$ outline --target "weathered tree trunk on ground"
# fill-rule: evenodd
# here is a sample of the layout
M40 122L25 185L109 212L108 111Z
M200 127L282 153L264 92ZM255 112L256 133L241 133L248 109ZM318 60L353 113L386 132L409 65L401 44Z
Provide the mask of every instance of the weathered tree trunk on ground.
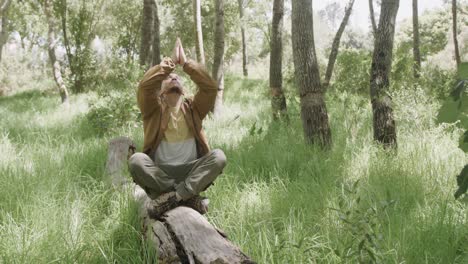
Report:
M372 32L375 39L377 32L377 27L376 22L374 9L373 4L373 0L369 0L369 5L370 17L372 28Z
M274 0L273 5L273 10L272 27L270 45L271 50L270 57L270 76L271 102L273 117L276 120L282 118L288 120L286 100L284 94L282 84L282 34L283 26L284 4L284 0Z
M130 155L134 153L134 143L129 138L123 137L111 139L109 144L108 155L106 166L106 176L105 181L124 191L129 190L133 192L134 198L139 206L139 215L142 221L142 234L146 240L147 244L157 253L157 260L147 260L147 263L198 263L202 264L221 263L242 263L246 264L254 262L248 257L236 246L228 240L226 234L222 231L215 228L201 215L191 208L180 206L165 213L161 219L153 219L148 216L148 211L150 199L143 189L128 180L128 178L124 177L122 172L127 166L127 160Z
M153 31L152 36L153 34L152 53L152 64L153 66L158 64L161 62L160 41L160 22L158 12L158 7L156 1L153 0Z
M247 51L246 40L244 23L243 19L244 15L244 0L238 0L239 16L241 21L240 25L241 29L242 49L243 69L243 76L246 77L248 76L248 70L247 63L248 65L247 56Z
M52 68L52 72L63 104L68 104L68 91L63 80L61 72L61 67L60 63L57 59L55 54L57 41L55 35L56 22L53 13L52 6L50 0L44 0L43 3L44 11L46 18L48 26L48 52L49 58Z
M7 14L8 10L11 3L11 0L4 0L2 1L0 0L0 61L1 63L3 47L7 41L9 32L8 33L7 26L8 21Z
M150 60L150 51L152 38L153 24L153 10L154 0L143 0L142 22L141 29L141 37L140 48L139 61L142 66L146 65L152 58Z
M205 63L205 56L204 51L203 38L201 20L201 0L193 0L194 23L194 27L196 38L196 53L198 62L204 65Z
M457 2L456 0L452 0L452 19L453 21L452 25L453 35L454 47L455 57L457 68L461 63L461 59L459 50L458 39L457 34L458 36L457 23Z
M293 53L296 81L299 87L300 98L301 102L301 115L306 143L313 144L318 144L324 147L330 146L332 141L331 136L326 105L324 99L324 91L321 82L315 49L313 30L313 21L312 0L294 0L292 3L292 37Z
M338 53L340 44L340 41L347 24L348 24L349 18L352 12L352 10L355 0L350 0L348 4L345 9L345 14L333 41L331 50L329 58L325 76L324 85L325 89L328 87L331 79L334 67Z
M225 33L224 28L224 0L215 0L215 23L214 46L214 57L212 71L212 76L216 79L218 86L218 91L214 107L214 112L215 116L219 116L222 112L223 103L224 83L224 54L225 44L224 37Z
M389 77L391 72L393 50L396 19L399 6L399 0L383 0L381 6L381 11L378 30L377 32L371 67L370 92L373 112L373 117L374 139L386 147L397 147L396 127L393 115L392 100L387 94L390 83Z
M412 4L413 12L413 48L414 66L413 64L414 78L417 78L416 79L420 77L421 64L420 45L419 23L418 18L418 0L413 0L413 6Z

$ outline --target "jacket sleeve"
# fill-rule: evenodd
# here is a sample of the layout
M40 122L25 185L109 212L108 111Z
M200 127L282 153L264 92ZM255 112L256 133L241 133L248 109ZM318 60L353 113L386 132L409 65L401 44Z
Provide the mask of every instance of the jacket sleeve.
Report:
M138 86L137 99L138 105L142 114L143 118L145 119L159 111L161 105L159 96L160 92L161 86L162 81L174 70L175 66L171 58L165 57L159 65L156 65L150 68L144 75Z
M184 67L184 71L188 74L193 82L195 82L198 87L198 91L196 93L193 100L193 107L194 111L197 111L202 120L213 108L216 100L218 86L216 81L209 75L204 66L192 60L190 60L185 63Z

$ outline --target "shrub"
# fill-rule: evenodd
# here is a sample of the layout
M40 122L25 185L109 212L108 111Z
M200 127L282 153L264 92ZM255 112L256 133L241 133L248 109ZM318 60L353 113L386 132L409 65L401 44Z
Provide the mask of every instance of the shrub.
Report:
M132 90L124 92L116 92L114 91L100 97L91 103L90 109L86 116L87 120L96 131L97 133L102 134L114 132L119 128L123 126L132 126L136 127L141 121L141 115L136 103L136 99L135 92Z

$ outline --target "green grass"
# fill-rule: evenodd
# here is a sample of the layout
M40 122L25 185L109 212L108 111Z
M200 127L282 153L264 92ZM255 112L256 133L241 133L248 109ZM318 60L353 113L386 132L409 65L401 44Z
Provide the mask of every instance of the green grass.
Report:
M371 110L368 98L344 93L330 93L327 98L334 144L328 153L304 144L297 99L292 90L287 97L291 124L271 122L267 83L259 80L245 80L230 76L226 81L225 115L216 120L208 119L204 125L213 148L223 148L228 158L228 167L206 194L211 198L209 221L227 232L230 238L258 263L370 263L465 263L468 259L468 214L466 201L454 201L455 176L467 161L465 154L457 148L459 132L454 126L434 124L438 103L420 90L393 93L399 145L397 154L388 153L372 142ZM92 94L72 96L69 109L58 106L59 97L45 92L29 91L0 99L0 263L144 263L150 251L142 239L137 210L128 193L112 190L102 181L109 138L123 134L133 138L141 148L142 128L125 127L98 137L85 117Z

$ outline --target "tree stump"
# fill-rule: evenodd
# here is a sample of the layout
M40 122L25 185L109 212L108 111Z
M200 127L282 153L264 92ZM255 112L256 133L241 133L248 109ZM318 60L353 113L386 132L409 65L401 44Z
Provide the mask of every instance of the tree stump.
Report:
M127 163L128 157L134 153L135 146L132 140L126 137L113 138L109 143L108 156L106 166L106 177L105 181L112 184L115 188L122 189L129 188L133 190L133 196L139 206L139 212L142 222L142 229L144 237L157 253L157 263L193 263L208 264L255 263L238 248L238 247L228 240L225 234L211 225L206 218L191 208L180 206L165 213L160 220L149 217L147 209L149 205L150 199L142 188L132 182L122 174L122 170L127 167Z

